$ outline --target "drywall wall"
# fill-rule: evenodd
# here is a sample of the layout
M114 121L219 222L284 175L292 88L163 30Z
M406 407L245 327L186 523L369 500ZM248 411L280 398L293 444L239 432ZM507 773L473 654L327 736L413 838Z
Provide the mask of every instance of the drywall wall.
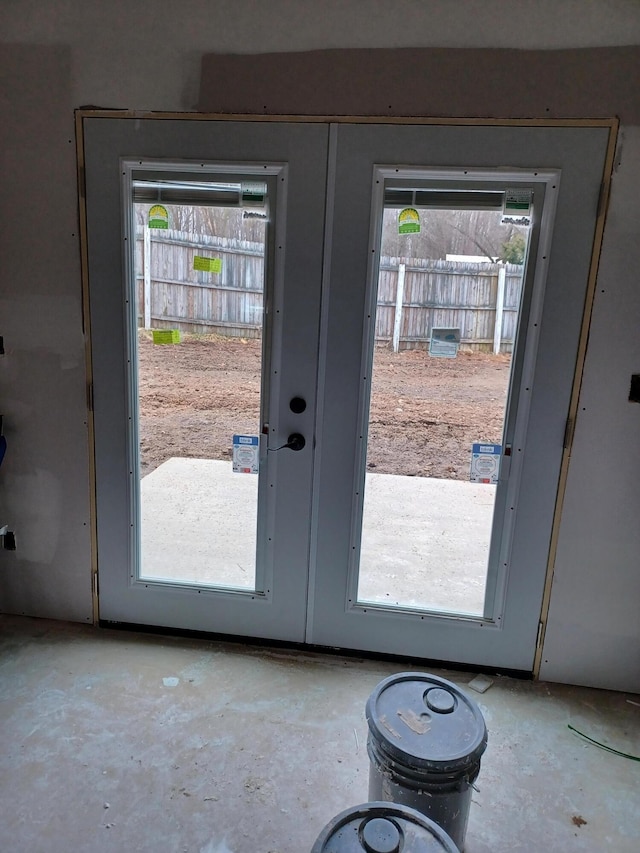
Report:
M640 187L640 127L625 129L614 176L604 242L565 500L540 675L549 680L615 687L624 686L640 692L640 403L628 402L631 374L640 372L640 290L637 283L640 266L640 247L635 199Z
M146 3L114 0L108 4L66 0L53 4L40 0L7 0L0 6L0 39L7 43L38 45L67 45L71 50L73 67L71 95L75 106L92 104L104 107L163 110L194 109L198 99L201 57L206 54L256 54L285 51L307 51L331 48L409 48L414 47L552 49L640 44L640 19L637 0L491 0L458 0L454 3L443 0L303 0L215 0L181 0L179 6L167 0ZM535 82L526 66L518 64L509 70L513 77L535 87ZM404 69L403 86L411 79L413 68L409 64ZM487 92L493 87L491 78L482 81Z
M552 51L500 49L388 49L332 50L298 53L261 54L252 56L211 54L204 56L198 109L202 111L334 115L411 115L516 118L611 118L611 108L629 124L640 124L640 100L629 81L640 77L640 51L634 47Z
M542 0L533 7L529 2L456 3L364 0L357 2L203 2L132 4L117 0L107 6L71 0L52 6L41 0L12 0L0 10L0 150L3 184L0 206L0 330L8 353L0 359L0 398L10 448L0 474L0 513L11 521L18 534L18 552L0 552L0 608L6 611L81 620L91 620L88 452L74 152L73 108L86 104L127 109L190 110L199 104L242 111L240 81L212 79L213 54L316 50L326 48L568 48L640 44L640 12L635 0ZM388 104L366 103L367 111L429 114L443 98L449 114L540 114L542 107L588 115L599 102L622 117L625 139L606 232L601 275L612 283L614 296L598 290L584 386L589 402L579 419L564 511L542 675L595 684L640 689L637 667L620 664L619 649L637 650L640 627L626 603L638 594L637 523L639 503L636 407L613 389L640 370L635 332L639 317L628 218L614 213L640 190L640 140L634 128L635 76L616 76L618 63L638 62L635 51L603 54L604 64L582 64L583 85L570 79L547 77L541 53L534 68L520 54L511 54L504 73L522 81L522 92L510 85L510 107L490 73L455 76L455 55L403 54L377 56L379 93L387 96L381 82L395 80ZM359 53L345 53L339 92L347 91L356 112L361 112L369 89ZM606 433L609 464L600 464L598 487L591 485L592 450ZM330 108L337 91L324 83L318 94ZM405 81L420 77L420 62L430 69L423 86L408 86ZM567 54L548 54L549 61L581 61ZM612 345L610 330L619 323L625 331ZM606 587L606 607L591 609ZM275 110L274 103L260 101L256 108ZM399 79L388 75L401 65L405 73ZM597 559L615 548L615 559ZM592 89L605 101L588 100ZM588 665L598 647L597 666ZM567 626L574 640L566 644Z
M2 192L0 196L0 333L4 338L5 355L0 356L0 405L8 447L0 473L0 525L6 523L16 532L17 551L0 551L0 607L3 611L86 621L92 620L90 561L90 527L84 345L82 324L73 106L71 98L71 56L68 47L4 46L0 55L2 90L0 97L0 155L2 159Z

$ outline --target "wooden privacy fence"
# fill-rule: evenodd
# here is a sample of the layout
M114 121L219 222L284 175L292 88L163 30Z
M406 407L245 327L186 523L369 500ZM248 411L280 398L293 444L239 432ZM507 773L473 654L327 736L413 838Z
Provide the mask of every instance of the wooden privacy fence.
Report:
M172 230L150 230L138 231L136 243L136 277L138 304L138 325L147 328L175 328L197 334L215 333L246 338L260 337L262 328L264 266L264 244L256 242L191 234ZM194 269L195 258L220 259L220 272Z
M378 287L376 325L376 341L394 343L394 326L396 341L400 348L424 347L428 342L433 328L460 328L461 348L482 351L512 351L515 336L522 283L523 266L508 264L474 263L382 256ZM400 267L404 265L404 280L403 284Z
M264 261L264 247L261 243L197 235L174 231L145 230L137 234L136 269L139 326L150 328L175 328L194 333L216 333L229 336L260 337L262 325ZM376 342L393 344L395 348L427 347L433 328L459 328L462 348L485 351L511 351L515 335L522 282L522 266L507 264L484 264L383 256L381 260L377 299ZM195 257L220 259L219 272L193 269Z

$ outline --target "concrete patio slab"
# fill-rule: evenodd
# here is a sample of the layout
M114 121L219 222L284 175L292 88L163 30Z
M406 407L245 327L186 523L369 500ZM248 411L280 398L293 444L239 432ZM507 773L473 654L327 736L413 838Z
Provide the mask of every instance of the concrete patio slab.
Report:
M359 600L457 611L475 614L482 613L495 486L467 482L367 473L359 585ZM141 483L142 507L142 560L144 577L249 589L254 586L258 476L234 474L228 461L171 458L144 478Z

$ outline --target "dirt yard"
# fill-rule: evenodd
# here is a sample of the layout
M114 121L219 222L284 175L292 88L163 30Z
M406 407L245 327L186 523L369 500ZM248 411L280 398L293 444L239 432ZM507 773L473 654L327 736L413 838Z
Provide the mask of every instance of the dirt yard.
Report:
M368 470L385 473L467 480L469 476L471 445L475 441L500 442L510 363L510 357L461 352L456 359L433 358L424 350L408 350L395 354L386 348L376 349L368 451ZM214 459L230 458L233 433L255 434L259 418L259 379L261 342L234 338L185 336L178 345L156 345L142 332L139 339L141 475L145 475L172 456Z

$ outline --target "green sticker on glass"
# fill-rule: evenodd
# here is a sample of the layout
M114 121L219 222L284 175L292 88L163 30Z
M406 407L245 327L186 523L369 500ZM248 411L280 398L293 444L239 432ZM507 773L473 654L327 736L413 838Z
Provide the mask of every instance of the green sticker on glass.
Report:
M151 207L149 211L148 223L149 229L159 229L168 230L169 224L169 215L167 210L163 205L156 204Z
M220 273L222 269L222 262L220 258L209 258L201 256L194 256L194 262L193 266L194 270L215 273Z
M420 218L416 209L412 208L407 208L399 212L398 217L398 233L401 234L420 233Z

